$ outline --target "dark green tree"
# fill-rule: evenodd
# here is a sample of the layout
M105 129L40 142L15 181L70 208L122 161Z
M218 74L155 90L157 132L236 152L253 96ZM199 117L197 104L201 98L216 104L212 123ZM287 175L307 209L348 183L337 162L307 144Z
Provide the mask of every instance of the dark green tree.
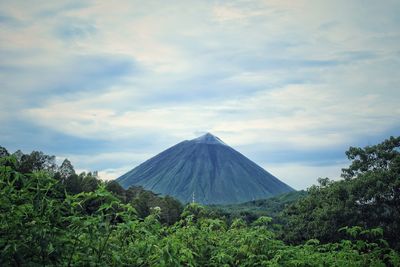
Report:
M74 174L75 174L75 172L74 168L72 164L68 159L64 159L64 160L61 165L58 169L58 171L62 179L65 179L70 176Z
M92 192L96 190L100 184L101 183L99 179L90 172L89 173L83 176L80 175L81 179L81 188L83 192Z
M166 196L161 199L160 204L161 210L160 217L160 221L169 225L171 225L178 221L183 210L183 207L181 203L177 200L176 199L169 196Z
M5 148L1 146L0 147L0 158L4 157L8 157L10 155L6 148Z
M336 241L343 237L337 232L341 228L347 226L361 226L367 228L383 227L384 235L393 245L399 246L400 242L397 234L400 230L400 137L392 137L379 144L362 148L356 148L352 147L345 153L352 162L348 168L343 169L344 180L332 181L326 178L319 179L319 185L308 188L308 195L288 207L283 213L287 223L282 235L287 241L298 242L314 238L325 242Z
M125 200L125 190L123 188L117 181L113 180L106 183L106 189L111 192L116 196L122 200Z
M379 144L363 148L357 147L350 147L346 154L348 159L352 161L351 165L347 168L342 169L342 176L346 179L352 179L372 172L375 173L381 172L385 172L385 174L399 174L400 170L399 171L400 151L400 137L395 137L391 136L390 138Z
M75 174L68 176L65 180L64 185L67 192L71 194L77 194L82 192L83 191L82 186L82 180L83 180L82 176Z
M53 156L47 155L40 151L34 151L30 153L32 154L23 154L20 160L20 164L19 171L23 173L28 173L36 171L44 170L50 172L55 172L56 170L55 156Z

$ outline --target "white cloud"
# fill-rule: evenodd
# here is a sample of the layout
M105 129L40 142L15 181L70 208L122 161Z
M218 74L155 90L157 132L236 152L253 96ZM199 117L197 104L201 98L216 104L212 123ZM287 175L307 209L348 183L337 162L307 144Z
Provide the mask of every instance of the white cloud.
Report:
M287 163L283 164L269 164L264 166L265 169L278 178L292 187L297 190L303 190L317 183L318 178L323 178L327 177L333 180L339 180L342 168L346 167L346 164L334 164L327 166L311 166L306 164L294 163Z
M110 140L122 138L134 137L137 132L160 131L168 135L184 137L196 131L209 130L217 133L230 132L226 137L226 141L234 145L239 145L255 143L275 144L276 147L291 146L302 148L314 148L318 149L351 143L357 138L363 135L375 135L380 134L397 125L399 116L396 100L389 101L380 94L371 94L363 96L357 99L347 98L345 92L335 91L325 86L292 85L282 89L261 92L256 95L234 101L188 104L183 104L172 107L154 108L147 108L143 105L140 109L129 111L117 112L111 107L115 101L138 103L134 96L124 100L123 97L129 96L129 92L107 92L103 95L91 96L87 98L67 101L60 100L54 101L43 107L26 110L25 113L28 118L36 120L38 124L71 135L87 138L91 137ZM236 110L235 115L231 115L225 110ZM372 129L370 125L377 126Z
M133 151L129 152L114 152L94 154L85 154L81 155L73 154L68 154L58 155L57 158L59 165L67 157L75 167L75 165L79 168L80 166L103 165L108 162L115 164L115 162L128 164L133 165L141 163L141 160L144 158L152 156L152 155L148 153L144 153L141 151Z
M60 165L65 158L69 159L75 168L77 173L98 171L99 178L103 180L112 180L117 178L138 165L143 162L144 159L147 159L155 155L150 152L143 153L143 151L132 151L130 152L112 152L96 154L93 153L80 155L74 154L69 154L57 155L57 164ZM116 165L119 167L109 168L111 167L104 168L104 166L114 166ZM92 168L88 168L89 165Z
M106 140L114 142L135 142L144 136L157 136L149 155L173 142L194 137L195 132L212 131L233 146L253 146L264 147L269 151L292 148L298 151L325 150L346 146L369 137L380 136L399 125L399 68L400 64L398 22L399 3L372 3L340 1L279 1L202 2L192 1L174 3L133 1L115 4L105 1L92 1L82 4L69 5L52 2L40 2L34 6L18 1L0 3L2 11L19 22L14 25L1 24L0 33L0 51L5 72L0 73L1 82L0 97L7 100L1 108L0 119L6 123L12 123L16 118L41 128L80 138ZM82 74L88 80L71 83L67 95L62 86L83 72L78 64L69 64L77 59L91 56L124 59L137 65L135 71L115 76L105 71L96 77L90 70ZM107 166L105 152L91 159L77 156L76 160L90 166L103 165L107 173L118 172ZM63 36L65 26L77 24L85 33L72 36ZM294 172L298 166L293 165L286 168ZM97 79L109 81L97 85ZM306 168L310 174L318 169ZM110 157L121 152L115 150Z
M132 169L132 166L127 166L123 167L114 169L105 169L101 171L98 172L98 175L101 180L110 181L108 180L113 180L119 177L127 172Z

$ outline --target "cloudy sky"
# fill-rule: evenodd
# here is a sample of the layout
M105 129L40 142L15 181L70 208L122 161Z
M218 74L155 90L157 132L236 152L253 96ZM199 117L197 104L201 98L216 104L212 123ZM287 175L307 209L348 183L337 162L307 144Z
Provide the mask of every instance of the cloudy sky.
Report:
M152 156L183 140L195 138L205 132L211 132L294 188L303 189L315 183L318 177L339 177L341 168L348 165L344 152L350 146L372 145L400 132L400 1L288 1L284 0L260 1L109 1L0 1L0 144L12 152L20 148L25 152L40 150L63 159L67 156L78 170L99 170L102 179L115 178Z

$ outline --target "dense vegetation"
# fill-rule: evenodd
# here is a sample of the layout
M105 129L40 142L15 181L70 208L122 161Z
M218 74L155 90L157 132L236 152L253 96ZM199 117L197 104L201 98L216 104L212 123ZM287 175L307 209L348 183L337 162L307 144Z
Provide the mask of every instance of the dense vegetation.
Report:
M260 199L238 204L220 205L210 205L205 208L210 212L208 213L215 213L226 218L230 222L237 218L241 218L247 223L251 223L257 219L262 216L267 216L273 218L273 222L278 223L281 221L280 214L288 205L296 201L305 196L306 196L307 192L303 190L299 191L295 191L281 194L277 196L266 199Z
M337 241L344 237L337 232L343 227L350 226L358 226L369 229L378 227L383 229L385 239L398 249L400 249L399 235L400 229L400 137L392 137L380 144L363 148L365 149L352 147L345 153L352 162L349 167L342 170L343 181L332 181L327 178L319 178L319 186L313 186L308 189L308 195L287 208L284 212L283 217L286 221L285 233L283 237L286 241L297 242L305 241L311 238L316 238L324 242Z
M18 151L11 156L4 148L0 148L0 266L400 266L400 260L398 231L400 222L399 209L400 183L400 137L389 139L378 145L364 148L350 148L346 154L352 162L348 168L343 170L343 180L335 182L325 178L319 180L320 185L311 187L304 196L278 207L285 208L280 215L274 214L274 218L263 216L247 221L240 217L227 219L223 213L195 204L186 205L183 210L181 204L169 197L161 197L143 189L135 187L125 190L115 183L104 183L97 179L95 173L84 173L77 175L69 161L65 160L60 167L56 166L54 158L35 151L27 156Z

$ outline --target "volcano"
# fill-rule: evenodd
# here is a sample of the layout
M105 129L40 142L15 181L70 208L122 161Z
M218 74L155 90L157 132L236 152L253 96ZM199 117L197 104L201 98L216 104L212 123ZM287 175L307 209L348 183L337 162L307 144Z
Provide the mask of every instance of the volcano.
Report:
M181 142L173 146L141 164L117 179L124 188L134 185L139 186L160 194L173 196L184 203L190 202L194 198L195 202L203 204L226 204L239 203L259 199L263 199L295 190L290 187L246 157L226 144L220 138L208 133L197 138Z

